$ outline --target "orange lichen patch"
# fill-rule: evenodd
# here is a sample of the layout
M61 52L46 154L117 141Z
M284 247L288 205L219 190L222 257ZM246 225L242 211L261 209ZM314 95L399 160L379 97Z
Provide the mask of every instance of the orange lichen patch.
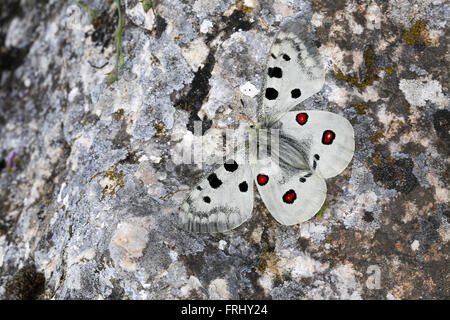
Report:
M186 102L185 101L183 105L179 104L174 107L179 110L183 110L189 112L189 113L193 112L193 108L191 106L186 103L188 102Z
M402 38L405 43L409 45L413 45L417 43L423 43L427 46L432 46L433 42L431 38L430 37L430 33L428 29L426 27L426 23L422 20L418 20L410 29L404 32Z
M243 5L241 9L242 12L246 14L251 15L253 10L253 8L251 7L249 7L245 5Z
M391 75L393 74L394 70L394 69L395 68L392 67L384 69L385 72Z
M385 137L384 133L382 129L377 129L377 131L371 135L369 136L369 140L374 144L378 142L383 138Z
M360 89L363 89L372 84L379 79L378 75L376 74L376 70L374 62L375 62L375 55L373 49L369 48L364 52L363 56L366 69L366 77L360 81L357 77L353 77L345 74L340 70L341 69L334 64L335 75L336 79L340 79L344 80L348 82L352 85Z
M368 108L367 106L360 103L356 105L355 104L355 108L354 106L357 115L362 115L366 113L366 111Z
M114 120L119 121L121 120L124 114L124 109L120 108L122 109L117 110L116 112L112 113L112 115L114 119Z
M277 265L280 260L275 253L276 252L270 251L266 248L264 248L263 251L264 252L259 261L259 264L258 269L263 273L267 271L271 272L272 273L277 276L280 280L283 280L282 274Z
M120 190L124 187L124 183L123 179L125 175L122 171L118 172L114 171L108 171L105 173L105 177L108 178L111 182L111 184L106 185L102 191L102 201L106 196L107 195L114 195L115 193L115 189L118 185Z
M154 120L153 122L153 126L156 130L154 137L159 138L166 136L167 130L164 125L159 122L160 121Z
M124 187L124 183L123 178L124 180L125 174L121 171L117 172L117 166L115 165L105 172L100 172L91 177L90 181L101 174L104 178L98 183L103 187L101 200L104 200L107 195L114 195L116 191L116 188L118 185L120 190Z
M446 256L442 251L442 244L440 243L433 243L428 251L428 253L424 255L424 259L427 261L440 261L445 260Z
M247 6L244 1L238 1L238 3L236 5L236 9L243 12L244 13L248 15L251 15L254 8L255 7ZM252 3L255 5L256 5L256 3Z
M378 167L381 167L382 165L382 158L378 156L374 156L372 160L373 160L374 164Z
M401 120L392 120L387 127L388 128L385 133L385 137L388 138L392 137L400 131L400 129L404 127L405 125L405 123Z
M384 164L382 163L388 162L392 164L396 161L395 160L392 156L385 157L379 152L375 152L373 158L372 157L373 163L378 167L380 167Z
M374 64L375 60L375 55L373 51L373 49L369 48L369 49L365 51L363 56L365 63L366 67L368 70L371 69Z
M152 67L155 63L157 64L161 64L160 61L157 56L156 56L152 54L151 53L151 57L150 59Z

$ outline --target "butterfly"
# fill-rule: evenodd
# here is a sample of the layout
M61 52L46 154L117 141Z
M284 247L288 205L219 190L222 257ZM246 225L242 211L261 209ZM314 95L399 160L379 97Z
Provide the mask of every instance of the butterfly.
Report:
M262 200L273 217L282 225L294 225L312 218L321 208L326 198L326 179L336 176L345 169L353 157L355 146L353 127L347 119L335 113L314 110L290 111L298 104L321 90L325 81L325 71L318 51L302 22L294 19L282 24L271 46L266 66L264 84L257 110L258 124L249 127L249 141L259 141L252 149L248 143L240 149L247 150L250 156L231 159L220 165L195 186L181 206L179 212L179 222L183 228L193 232L222 232L236 228L249 219L253 211L254 197L253 193L255 184ZM277 139L275 143L270 143L271 132L277 132ZM263 146L271 152L260 152Z

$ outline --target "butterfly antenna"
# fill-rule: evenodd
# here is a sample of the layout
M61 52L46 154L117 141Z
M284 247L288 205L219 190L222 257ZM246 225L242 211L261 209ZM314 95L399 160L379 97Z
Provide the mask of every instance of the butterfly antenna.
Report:
M175 191L170 191L163 196L160 197L160 199L164 201L165 202L166 202L168 197L170 197L179 192L185 192L190 190L188 189L179 189Z
M241 120L245 120L251 123L253 127L254 125L255 127L255 122L251 119L245 115L244 114L240 114L238 117L238 124L239 124Z
M245 120L249 122L254 126L256 125L254 121L246 115L242 113L238 116L238 125L239 125L241 120ZM243 108L245 109L244 101L241 98L240 101L241 103Z

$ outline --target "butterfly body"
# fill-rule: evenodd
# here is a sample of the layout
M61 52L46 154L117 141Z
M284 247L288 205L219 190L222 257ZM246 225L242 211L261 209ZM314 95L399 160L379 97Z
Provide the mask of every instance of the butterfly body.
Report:
M296 105L321 90L324 82L325 72L317 49L309 38L306 30L301 22L293 21L282 26L272 45L268 59L266 75L262 97L257 111L258 123L248 128L248 138L235 154L228 156L226 163L217 165L215 170L207 175L193 190L181 207L179 215L181 225L188 230L196 232L221 232L235 228L250 218L253 208L253 185L255 184L264 203L274 218L283 225L292 225L308 220L320 210L326 198L326 179L335 176L344 170L352 159L355 146L353 129L349 121L341 116L330 112L313 110L291 111Z

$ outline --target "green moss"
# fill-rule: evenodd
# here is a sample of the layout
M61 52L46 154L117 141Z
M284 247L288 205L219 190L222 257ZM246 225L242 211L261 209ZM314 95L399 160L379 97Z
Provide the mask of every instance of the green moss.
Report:
M90 16L94 19L96 18L97 14L95 10L91 9L85 5L76 0L71 0L71 1L85 11L90 14Z
M144 12L147 13L153 6L153 2L150 0L141 0L140 2L142 3Z
M118 25L116 31L116 60L114 70L112 71L108 74L107 83L108 86L117 81L119 72L119 65L122 72L124 65L124 58L122 44L123 22L121 8L120 0L116 0L116 2L118 10Z
M113 70L107 74L108 76L106 81L108 86L118 80L119 66L123 71L124 62L124 58L122 44L123 22L122 16L121 5L120 0L115 0L117 6L118 14L118 24L116 30L116 60L115 65ZM76 0L70 0L84 10L89 13L92 18L92 24L98 29L103 27L104 21L103 17L98 17L96 11L90 8ZM151 1L144 0L144 11L149 2L151 6ZM109 5L113 4L111 0Z

